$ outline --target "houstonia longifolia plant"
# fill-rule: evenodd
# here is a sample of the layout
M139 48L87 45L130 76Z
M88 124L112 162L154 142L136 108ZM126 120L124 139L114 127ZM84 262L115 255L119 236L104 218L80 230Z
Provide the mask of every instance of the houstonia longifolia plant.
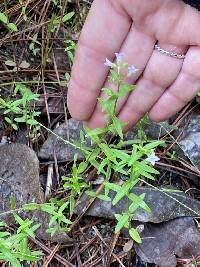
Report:
M8 231L9 227L4 222L0 220L0 260L7 260L14 266L20 267L22 261L36 261L40 257L41 253L37 251L35 252L30 250L28 244L28 237L34 238L36 230L41 226L35 223L31 220L20 217L20 211L33 212L39 210L45 212L50 216L48 232L52 236L59 232L68 232L72 223L71 218L75 208L76 198L80 196L84 189L90 197L96 197L104 201L110 201L114 207L120 201L125 198L127 205L121 214L115 214L116 222L115 232L119 232L123 228L127 228L131 237L137 242L141 244L141 239L137 229L132 227L131 222L135 212L139 207L150 213L150 208L145 202L145 194L137 195L132 190L138 183L141 180L147 179L154 180L154 176L160 173L153 167L159 158L155 153L156 147L164 143L161 141L148 141L144 132L143 127L146 118L140 121L138 125L138 139L134 140L124 141L123 128L127 123L120 120L116 115L116 105L119 98L124 97L136 87L126 81L139 70L138 69L123 62L123 54L116 54L116 61L112 62L106 59L105 66L110 68L110 76L109 80L115 89L107 88L102 89L105 93L107 97L98 99L103 111L107 117L107 123L105 127L101 128L91 129L85 128L85 131L80 132L80 143L72 143L66 140L66 143L80 149L85 157L85 161L79 163L76 155L71 171L71 175L62 177L64 190L68 196L60 199L52 198L49 203L40 204L34 203L28 203L18 210L15 209L15 205L11 205L12 210L16 223L17 229L14 234ZM32 95L31 92L26 90L27 94L17 102L4 102L0 99L0 105L7 108L7 114L18 113L18 118L13 120L17 122L35 123L33 114L29 112L23 113L19 104L24 107L29 99L37 100L38 95ZM100 193L96 193L89 183L84 180L84 175L91 166L95 168L98 174L104 176L103 187ZM117 137L114 143L108 143L111 133ZM113 173L124 178L115 180ZM16 88L16 90L27 89L24 87ZM53 133L52 131L43 126L46 129Z
M131 227L131 220L136 210L140 207L150 213L150 208L145 202L145 194L137 195L132 192L133 187L138 184L141 178L145 178L153 180L155 175L160 173L153 167L159 159L156 155L154 150L159 145L164 143L161 141L152 141L148 142L145 134L141 136L141 127L139 127L139 135L140 139L129 141L124 141L123 136L123 126L127 124L116 116L116 104L119 98L124 97L131 91L136 87L126 81L139 70L133 66L128 66L128 64L123 62L123 54L116 54L116 62L112 62L106 59L105 65L110 68L110 75L109 82L118 90L114 90L111 88L103 88L102 90L106 93L107 97L106 99L101 97L98 99L103 111L107 116L107 125L103 128L97 128L92 130L87 128L85 129L86 133L81 132L81 142L79 144L86 158L86 164L84 164L84 168L80 168L79 174L87 168L87 164L90 164L96 168L98 173L104 176L104 187L101 193L97 195L93 190L88 190L87 194L92 197L96 197L104 201L108 201L112 202L112 205L115 205L124 198L128 198L126 211L121 214L115 214L117 222L115 229L116 233L124 227L129 229L130 236L137 242L140 243L141 239L137 230ZM117 182L112 179L112 173L116 173L127 177L126 181ZM109 144L107 141L110 133L118 136L118 141L113 144ZM85 146L86 139L91 139L91 147ZM110 191L114 191L114 198L111 199L110 195ZM140 138L144 135L144 139ZM126 149L128 145L130 149ZM79 187L78 193L80 193L80 189ZM72 190L73 194L74 197L74 190ZM87 185L81 184L85 187Z

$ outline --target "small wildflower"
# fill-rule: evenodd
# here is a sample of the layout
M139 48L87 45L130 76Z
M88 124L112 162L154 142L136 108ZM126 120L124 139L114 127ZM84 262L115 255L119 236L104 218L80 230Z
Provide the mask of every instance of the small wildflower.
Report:
M116 58L118 63L121 63L123 60L124 54L122 53L115 53Z
M150 155L145 159L152 164L154 166L156 162L160 160L160 158L156 156L155 152L153 150Z
M106 58L105 62L104 63L105 66L109 67L113 67L114 66L114 62L113 64L109 59Z
M132 65L128 67L128 76L130 76L134 74L138 71L140 70L138 69L133 65Z

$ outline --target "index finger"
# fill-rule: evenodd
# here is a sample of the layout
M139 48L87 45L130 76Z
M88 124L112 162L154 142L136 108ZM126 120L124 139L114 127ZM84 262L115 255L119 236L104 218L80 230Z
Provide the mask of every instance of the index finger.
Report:
M96 104L97 98L108 74L108 69L103 64L106 58L112 60L114 57L114 53L118 52L131 27L132 21L130 18L120 6L120 1L116 0L95 0L92 6L86 21L79 40L71 75L70 84L68 90L68 108L73 118L80 120L87 120L91 115Z

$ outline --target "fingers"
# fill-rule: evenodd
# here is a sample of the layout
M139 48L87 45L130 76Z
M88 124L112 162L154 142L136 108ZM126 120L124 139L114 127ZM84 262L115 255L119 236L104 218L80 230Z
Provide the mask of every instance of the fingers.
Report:
M182 1L169 0L165 1L161 0L135 0L134 5L131 5L132 0L129 0L129 5L126 6L127 10L133 19L134 23L138 29L152 36L163 43L169 43L177 45L200 45L200 35L197 29L199 28L200 22L200 12L196 9L186 4Z
M183 60L170 57L162 54L155 49L147 65L144 73L142 77L138 81L136 89L130 95L126 103L121 111L118 116L121 120L129 122L125 130L127 130L149 111L156 101L159 99L166 89L168 87L173 83L179 73L183 63ZM175 52L179 54L185 53L187 48L184 46L177 47L170 45L159 43L158 45L165 49L165 50Z
M200 65L200 47L191 47L188 51L186 57L184 61L183 67L181 72L174 83L169 87L157 102L151 110L149 114L152 119L156 121L161 121L167 119L178 111L182 108L196 95L200 88L200 71L199 73Z
M80 120L85 120L90 117L94 109L100 89L103 85L106 79L108 73L108 69L104 65L105 58L112 59L115 52L119 51L121 46L129 31L132 22L128 16L119 5L120 1L116 0L113 1L109 0L95 0L93 4L80 37L78 46L72 71L70 84L68 90L68 108L72 116L73 117Z
M139 32L133 27L132 27L125 41L124 42L120 51L124 56L124 62L128 63L130 65L128 66L133 65L140 70L133 75L128 82L131 83L135 83L136 81L142 73L151 55L154 48L155 40L152 38L144 34ZM102 109L99 103L97 103L96 107L92 116L87 123L88 127L92 128L99 127L103 127L106 123L106 118L102 111ZM123 97L125 98L119 98L117 102L117 113L118 113L126 101L127 97ZM109 87L113 89L113 90L117 90L117 86L112 85L114 84L110 84L107 81L104 87ZM101 96L105 98L107 98L106 97L102 91Z

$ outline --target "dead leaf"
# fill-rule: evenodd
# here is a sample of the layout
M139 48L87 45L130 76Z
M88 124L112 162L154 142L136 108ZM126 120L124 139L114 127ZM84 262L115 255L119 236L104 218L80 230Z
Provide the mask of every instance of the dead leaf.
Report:
M11 60L7 60L6 62L5 60L5 65L12 67L15 67L16 65L16 63L15 62Z
M19 66L19 67L23 69L27 69L31 66L30 65L28 62L24 61L23 60Z
M133 247L134 242L131 238L128 242L126 242L123 248L123 251L126 253L130 251Z

